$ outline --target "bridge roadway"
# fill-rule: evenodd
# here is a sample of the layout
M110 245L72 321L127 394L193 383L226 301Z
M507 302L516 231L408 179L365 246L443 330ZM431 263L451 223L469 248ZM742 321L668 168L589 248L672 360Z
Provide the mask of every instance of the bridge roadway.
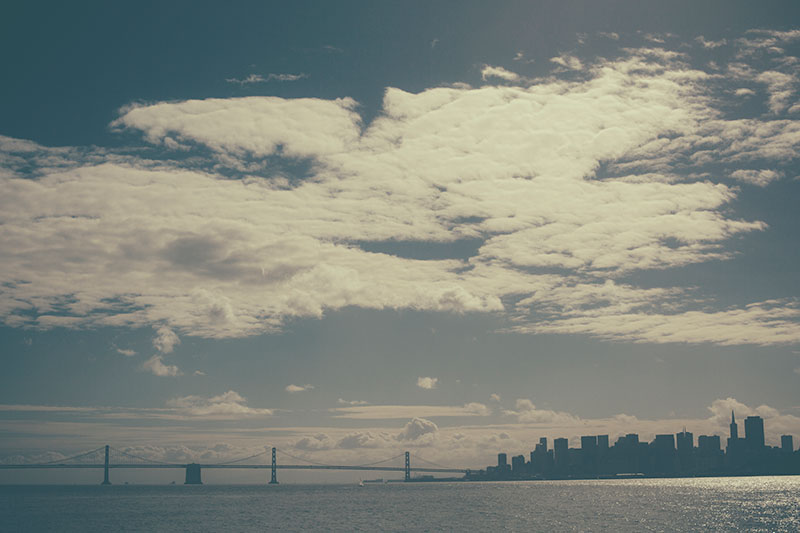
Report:
M290 469L299 470L303 469L328 470L371 471L380 471L403 472L407 471L404 467L378 466L319 465L304 465L276 464L275 469ZM9 464L0 464L0 469L69 469L106 468L106 464L55 464L23 464L19 465ZM166 469L175 468L186 469L190 464L117 464L109 463L107 469L134 469L141 468ZM242 464L213 464L193 463L199 467L205 469L273 469L271 464L256 464L252 465ZM466 473L469 469L458 469L414 467L407 469L413 472L436 473Z

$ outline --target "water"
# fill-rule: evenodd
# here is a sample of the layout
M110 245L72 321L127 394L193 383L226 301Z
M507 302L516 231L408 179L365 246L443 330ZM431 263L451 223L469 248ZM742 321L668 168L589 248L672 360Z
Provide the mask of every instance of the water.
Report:
M357 486L353 485L141 486L0 486L0 531L56 531L60 532L131 531L403 531L594 531L634 532L651 531L800 531L800 476L778 477L521 482L489 483L424 483Z

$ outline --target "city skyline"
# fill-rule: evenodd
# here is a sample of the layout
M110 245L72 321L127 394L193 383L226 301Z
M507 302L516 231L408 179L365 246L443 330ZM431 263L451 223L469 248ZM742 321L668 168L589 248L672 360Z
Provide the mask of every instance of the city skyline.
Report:
M498 448L522 449L543 435L561 435L577 446L582 435L639 433L644 440L686 428L705 436L728 431L730 412L764 419L766 443L779 446L782 434L800 439L800 215L796 207L800 194L800 6L795 2L567 2L378 2L140 3L120 6L92 0L75 5L11 2L0 24L5 81L0 92L0 460L21 454L34 460L118 443L158 461L240 457L272 445L326 463L354 464L408 448L437 463L488 464Z
M656 434L651 442L641 441L637 432L620 435L610 447L609 435L581 435L579 447L569 447L569 439L561 437L553 439L552 448L548 448L548 437L540 437L528 460L524 454L512 456L510 462L507 452L498 453L496 466L489 466L482 470L468 473L466 478L478 481L496 481L546 479L581 479L604 478L718 476L763 475L790 475L800 473L800 448L795 449L793 435L781 435L780 446L769 446L765 440L764 419L756 415L747 416L744 421L744 437L739 437L735 414L732 409L729 435L723 447L720 435L698 435L696 447L694 435L685 428L679 433Z

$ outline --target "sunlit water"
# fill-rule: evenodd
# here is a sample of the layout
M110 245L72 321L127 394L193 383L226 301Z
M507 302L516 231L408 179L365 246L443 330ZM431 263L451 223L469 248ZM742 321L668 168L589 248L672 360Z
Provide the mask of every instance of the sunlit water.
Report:
M684 531L800 531L800 477L775 477L482 483L427 483L371 485L189 486L0 486L0 531L94 532L99 531L296 531L319 530L352 531Z

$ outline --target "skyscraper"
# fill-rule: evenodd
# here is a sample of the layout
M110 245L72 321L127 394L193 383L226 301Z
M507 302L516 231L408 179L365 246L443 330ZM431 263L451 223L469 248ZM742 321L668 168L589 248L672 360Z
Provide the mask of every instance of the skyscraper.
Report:
M565 473L569 463L569 458L568 439L564 438L557 438L553 441L554 447L555 468L562 474Z
M732 410L731 414L730 433L730 439L735 441L738 437L738 427L735 421L734 411Z
M793 439L792 435L781 435L781 447L782 451L790 453L794 451L793 448Z
M753 450L759 450L763 449L765 445L764 428L764 424L763 419L759 416L748 416L745 420L745 441L748 449Z

